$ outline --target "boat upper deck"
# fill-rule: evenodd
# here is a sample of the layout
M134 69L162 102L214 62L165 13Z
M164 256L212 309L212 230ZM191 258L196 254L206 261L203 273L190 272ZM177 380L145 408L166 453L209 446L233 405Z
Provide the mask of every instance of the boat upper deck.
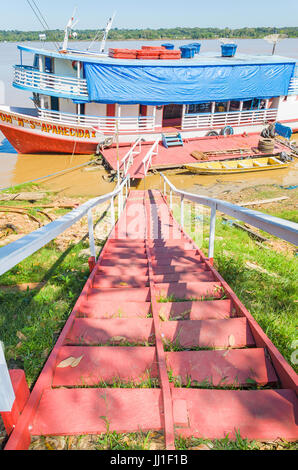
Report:
M228 65L232 66L241 65L250 65L296 63L296 59L288 57L284 57L275 55L262 55L237 53L234 57L222 57L219 49L215 51L197 54L192 58L183 58L176 60L145 59L145 64L164 66L178 67L193 66L219 66ZM144 65L144 60L134 59L121 59L110 57L106 54L86 51L82 50L74 50L68 49L67 52L61 50L57 51L45 49L40 49L18 44L18 50L43 56L90 63L128 65Z

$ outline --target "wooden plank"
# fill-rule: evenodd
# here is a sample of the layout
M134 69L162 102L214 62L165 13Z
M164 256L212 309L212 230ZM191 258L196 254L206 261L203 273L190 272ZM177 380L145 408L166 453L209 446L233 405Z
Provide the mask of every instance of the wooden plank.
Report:
M173 400L186 400L190 424L188 428L176 429L177 434L187 437L198 437L210 439L223 439L229 434L229 438L236 439L236 433L240 433L241 437L251 440L273 440L282 438L292 442L298 439L298 428L296 424L298 417L297 397L293 390L214 390L182 389L172 388Z
M188 351L170 352L166 353L167 362L168 368L171 372L173 379L176 379L182 385L188 385L204 384L216 387L234 386L236 388L242 386L248 387L254 385L276 385L278 380L271 362L266 358L264 349L260 348L249 348L245 349L237 349L210 351Z
M227 348L231 347L235 348L248 347L254 346L255 344L248 322L245 318L232 318L228 319L218 320L213 319L209 320L183 320L166 322L162 322L160 326L166 344L173 347L178 346L184 348Z
M161 389L128 389L101 388L87 389L59 389L45 390L41 399L35 418L31 435L74 435L107 433L107 427L110 432L116 431L122 433L154 430L158 431L163 428L161 409Z
M244 203L241 203L241 206L248 206L265 204L270 203L278 202L289 199L289 197L283 196L279 197L270 199L253 201Z

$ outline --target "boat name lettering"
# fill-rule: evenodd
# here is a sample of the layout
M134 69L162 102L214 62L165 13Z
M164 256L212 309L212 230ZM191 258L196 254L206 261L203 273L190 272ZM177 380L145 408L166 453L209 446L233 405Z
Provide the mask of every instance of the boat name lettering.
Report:
M87 129L74 128L62 126L58 126L44 122L40 122L32 120L27 120L14 115L0 112L0 120L8 123L13 124L13 120L17 121L18 126L24 127L24 123L28 123L31 129L35 129L40 126L42 132L44 132L72 137L84 138L88 139L96 137L96 131L90 131Z

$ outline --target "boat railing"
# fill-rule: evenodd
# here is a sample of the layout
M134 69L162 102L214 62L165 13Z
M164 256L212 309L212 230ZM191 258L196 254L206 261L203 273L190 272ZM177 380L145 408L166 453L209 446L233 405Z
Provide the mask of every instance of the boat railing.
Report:
M63 96L78 97L88 99L88 94L87 81L82 78L60 76L52 73L47 73L41 72L33 66L15 65L14 68L14 77L13 82L14 86L21 87L25 89L29 89L44 92L54 93Z
M298 246L298 225L297 223L257 211L249 209L221 200L201 195L185 192L175 187L163 173L159 173L163 179L164 183L163 193L166 197L168 185L169 191L170 208L173 209L173 194L176 194L180 199L180 223L183 228L184 224L184 200L188 200L195 203L211 208L209 234L209 239L208 258L213 261L214 252L215 230L216 215L217 211L239 220L295 245Z
M158 150L159 140L161 139L156 139L154 143L149 150L142 161L144 170L144 176L146 176L149 169L151 165L152 161L152 157L158 154Z
M298 95L298 71L297 73L296 71L297 75L293 77L290 81L288 92L288 95Z
M155 128L155 120L154 116L137 116L125 117L82 115L39 108L38 113L39 117L46 120L54 122L59 122L72 125L78 125L97 128L95 130L115 132L116 130L123 131L146 130L153 131Z
M190 128L207 129L216 127L221 128L227 126L236 126L257 125L276 120L278 111L277 108L270 108L268 109L261 109L242 111L234 111L215 113L184 114L182 121L182 129L192 129Z

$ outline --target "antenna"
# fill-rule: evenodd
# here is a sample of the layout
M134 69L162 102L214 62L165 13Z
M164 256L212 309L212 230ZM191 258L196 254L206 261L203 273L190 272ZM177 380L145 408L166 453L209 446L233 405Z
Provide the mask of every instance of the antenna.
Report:
M232 42L230 41L236 42L231 38L220 38L219 40L221 44L228 44Z
M75 16L77 8L76 6L74 10L74 11L66 26L65 30L64 43L63 41L62 51L65 51L66 53L68 46L68 40L74 27L78 22L78 20L75 20Z
M274 55L277 43L281 40L287 38L287 35L285 34L270 34L272 35L268 35L263 38L265 40L269 43L273 44L272 55Z
M117 12L114 12L111 18L108 20L104 33L100 47L100 52L103 53L105 49L105 45L108 34L112 26L112 24L114 20L116 13Z
M42 42L46 41L47 37L46 38L46 34L42 33L40 34L39 35L39 40Z

